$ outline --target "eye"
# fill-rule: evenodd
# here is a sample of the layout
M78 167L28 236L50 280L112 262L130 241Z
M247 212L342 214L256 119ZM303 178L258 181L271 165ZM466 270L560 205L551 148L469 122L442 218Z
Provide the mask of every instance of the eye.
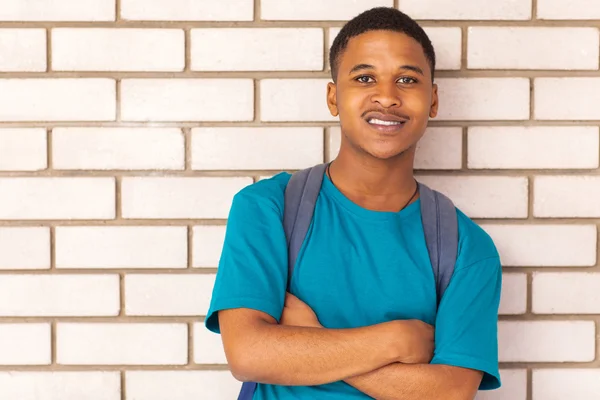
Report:
M372 77L367 75L361 75L363 76L358 76L355 80L361 83L371 83L374 81Z
M410 77L406 76L407 77L403 77L399 78L397 82L403 84L413 84L419 82L414 78Z

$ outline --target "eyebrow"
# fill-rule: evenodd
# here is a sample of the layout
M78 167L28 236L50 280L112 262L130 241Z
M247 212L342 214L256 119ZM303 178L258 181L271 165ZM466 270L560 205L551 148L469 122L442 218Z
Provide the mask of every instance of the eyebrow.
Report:
M376 68L372 65L368 64L357 64L350 70L349 74L350 74L363 70L371 70ZM400 70L407 70L412 71L419 74L423 76L425 75L423 71L420 67L412 65L403 65L398 68Z

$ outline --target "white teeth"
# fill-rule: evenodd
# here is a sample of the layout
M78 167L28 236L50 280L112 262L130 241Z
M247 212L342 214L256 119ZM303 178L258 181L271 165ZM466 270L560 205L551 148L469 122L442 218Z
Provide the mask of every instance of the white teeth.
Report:
M403 122L395 121L385 121L373 118L369 120L368 119L368 123L378 125L392 126L397 125L401 125L402 123Z

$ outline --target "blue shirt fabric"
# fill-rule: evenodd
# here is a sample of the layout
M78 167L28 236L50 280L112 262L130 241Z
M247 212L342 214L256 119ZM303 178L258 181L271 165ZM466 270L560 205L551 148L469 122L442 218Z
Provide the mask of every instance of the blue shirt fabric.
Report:
M298 257L291 281L291 292L309 305L315 312L321 324L327 328L351 328L372 325L392 320L418 319L435 326L435 352L431 364L443 364L480 370L485 373L480 389L493 389L500 386L497 340L497 318L502 280L500 259L492 240L483 230L458 210L459 246L454 274L438 309L436 305L435 280L424 237L419 199L400 212L383 212L367 210L348 200L325 175L310 228ZM244 189L235 196L230 212L225 240L206 324L211 331L219 333L218 311L231 308L249 308L262 311L279 321L282 313L287 282L287 243L283 227L284 191L290 177L286 172L258 182ZM259 384L254 399L366 399L371 398L342 381L320 386L280 386Z

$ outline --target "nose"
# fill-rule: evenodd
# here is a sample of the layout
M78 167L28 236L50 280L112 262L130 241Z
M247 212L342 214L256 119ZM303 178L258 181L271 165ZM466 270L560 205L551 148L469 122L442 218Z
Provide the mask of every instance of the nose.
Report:
M380 83L375 87L375 91L371 98L371 102L377 103L383 108L397 107L401 105L400 93L396 84L384 83Z

